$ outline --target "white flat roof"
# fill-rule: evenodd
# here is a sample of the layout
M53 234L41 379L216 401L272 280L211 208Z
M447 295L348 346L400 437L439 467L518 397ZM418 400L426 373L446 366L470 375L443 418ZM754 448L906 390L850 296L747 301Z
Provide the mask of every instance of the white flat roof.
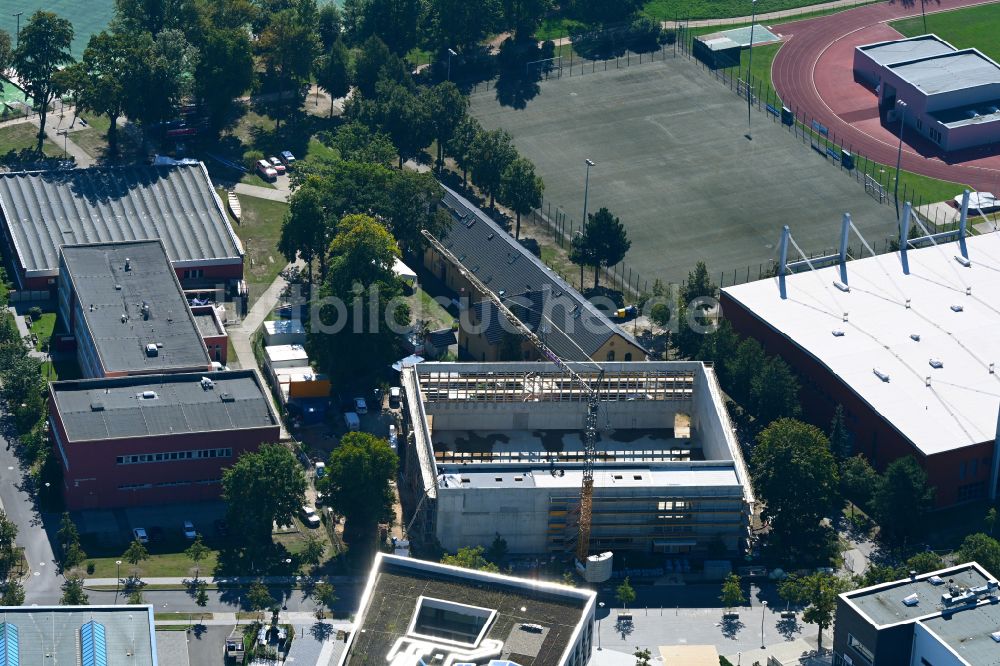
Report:
M269 335L280 334L305 334L305 329L301 321L297 319L284 319L280 320L266 321L264 323L265 329Z
M743 491L732 462L722 464L698 465L679 464L668 467L630 467L599 469L594 471L594 482L596 488L706 488L727 489L737 496ZM487 488L579 488L583 480L583 469L560 469L555 476L549 467L489 469L442 465L438 468L442 473L438 480L438 487L452 489Z
M899 252L847 262L848 294L833 285L840 277L839 265L786 277L787 299L780 298L777 278L726 288L723 292L828 368L927 456L995 439L1000 405L1000 375L990 373L990 365L1000 361L1000 235L995 233L966 239L971 266L963 267L954 257L960 253L958 242L908 251L909 275L904 275ZM931 359L940 360L942 368L931 367ZM875 368L888 377L886 382L874 373ZM833 335L834 330L844 331L841 337Z
M294 344L296 345L278 345L266 346L264 349L266 355L271 362L277 362L293 360L305 360L304 365L308 365L308 354L302 345Z

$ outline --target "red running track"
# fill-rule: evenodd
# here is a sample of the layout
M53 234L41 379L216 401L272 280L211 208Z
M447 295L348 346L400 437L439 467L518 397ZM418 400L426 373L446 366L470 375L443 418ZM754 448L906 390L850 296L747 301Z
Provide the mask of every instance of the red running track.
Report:
M853 79L853 50L857 45L895 38L898 34L884 22L920 14L918 2L894 2L890 1L861 7L822 17L779 25L771 28L786 40L774 59L772 70L773 85L786 106L797 112L798 116L816 120L825 125L844 147L883 164L895 165L898 142L898 127L886 128L879 121L876 94ZM945 153L912 130L904 133L902 169L938 179L968 184L978 190L997 192L1000 188L1000 146ZM926 3L934 12L997 1L992 0L939 0Z

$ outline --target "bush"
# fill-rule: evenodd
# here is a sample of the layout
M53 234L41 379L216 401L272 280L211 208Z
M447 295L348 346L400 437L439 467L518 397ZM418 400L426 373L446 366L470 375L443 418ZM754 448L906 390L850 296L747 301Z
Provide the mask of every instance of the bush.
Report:
M88 575L93 575L95 570L95 563L92 561L88 561L86 566L86 570Z
M41 308L37 306L34 306L28 309L28 314L33 321L38 319L42 317L42 312Z
M650 311L650 319L656 324L660 326L665 326L669 323L671 316L671 310L668 304L664 303L658 303L653 305Z
M244 153L243 158L245 166L252 171L259 160L264 159L264 153L258 150L249 150Z
M636 52L648 52L656 50L661 43L665 43L663 30L660 24L656 21L648 17L641 17L633 21L628 30L628 40L629 48Z

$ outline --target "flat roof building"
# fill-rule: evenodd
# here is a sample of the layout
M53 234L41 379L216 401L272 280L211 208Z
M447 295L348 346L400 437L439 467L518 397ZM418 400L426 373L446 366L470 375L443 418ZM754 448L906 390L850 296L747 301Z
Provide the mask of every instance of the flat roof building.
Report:
M909 131L915 131L948 151L989 144L1000 139L1000 65L977 49L958 49L935 35L930 34L910 38L876 43L856 47L854 59L855 78L875 88L881 115L886 122L898 123L901 117Z
M54 288L59 270L59 248L64 245L158 239L162 241L170 261L181 278L203 278L218 281L242 278L243 248L228 220L203 164L194 165L106 167L47 171L0 173L0 205L4 234L12 252L15 271L12 277L21 289L42 290Z
M80 245L64 245L61 249L60 268L63 274L59 289L59 312L61 320L75 340L80 368L85 377L100 377L210 370L211 363L203 337L160 240Z
M526 326L537 333L555 353L565 360L640 361L646 359L646 351L635 338L610 320L587 299L478 208L454 191L443 186L445 193L441 203L451 214L451 225L439 240L448 254L431 245L425 250L424 265L464 302L460 307L467 307L472 319L468 324L459 326L459 352L461 358L475 361L528 360L538 358L538 351L528 342L519 343L517 358L503 358L505 334L514 330L499 313L493 303L483 297L473 287L467 276L473 274L489 289L502 298L505 303Z
M261 444L279 441L279 420L258 374L252 370L229 371L52 382L49 386L50 432L63 469L65 499L69 510L194 501L218 498L222 468L232 465L242 452L256 450Z
M406 443L403 459L403 497L416 512L407 535L417 548L435 541L448 551L471 545L489 546L499 533L512 553L534 555L574 551L578 530L577 516L584 463L583 431L587 409L587 393L556 365L545 362L495 363L423 363L402 370ZM624 550L701 556L720 542L733 556L744 552L754 499L747 472L712 369L696 362L570 364L600 391L599 438L596 451L591 551Z
M870 666L908 666L912 664L932 664L936 666L979 666L997 663L997 655L1000 650L1000 589L995 579L979 564L973 562L841 594L838 599L834 638L834 664L864 664Z
M594 591L378 553L361 599L354 628L338 666L417 666L436 662L491 666L586 666L591 656L593 641L596 595Z
M7 666L42 663L100 665L133 664L137 666L158 666L157 649L152 605L120 605L112 606L88 605L84 606L40 606L0 607L0 662Z
M804 378L802 398L807 415L816 423L828 422L836 404L844 407L855 453L864 453L880 470L897 458L911 454L927 472L930 485L936 487L939 507L996 495L1000 463L996 443L1000 400L996 333L1000 328L1000 234L985 234L958 242L874 256L784 277L786 299L782 297L780 277L722 289L721 302L724 315L740 333L757 338L770 353L778 353Z

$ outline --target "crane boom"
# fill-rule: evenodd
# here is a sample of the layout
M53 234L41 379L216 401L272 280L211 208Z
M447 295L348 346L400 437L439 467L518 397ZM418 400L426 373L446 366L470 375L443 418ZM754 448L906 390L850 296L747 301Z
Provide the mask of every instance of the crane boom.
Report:
M536 347L544 357L569 375L588 395L587 413L584 428L584 465L580 499L579 532L577 542L577 557L582 563L589 554L594 476L594 464L597 436L599 401L599 393L577 372L565 361L561 358L537 335L530 329L505 305L500 297L491 290L471 272L465 269L453 253L427 230L420 232L434 248L456 266L461 267L460 272L481 295L489 299L507 321ZM598 377L598 387L603 379L604 372L601 368Z

